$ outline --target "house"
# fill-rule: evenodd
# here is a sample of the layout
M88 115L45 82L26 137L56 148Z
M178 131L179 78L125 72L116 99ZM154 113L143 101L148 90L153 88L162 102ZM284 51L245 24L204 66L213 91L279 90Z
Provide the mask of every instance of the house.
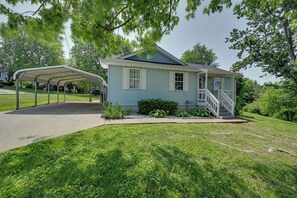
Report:
M156 51L150 54L146 52L141 53L137 52L127 55L119 57L102 60L102 63L108 67L108 89L107 100L113 103L117 103L124 106L129 106L137 108L137 101L144 99L159 99L177 101L180 108L185 108L187 104L191 109L196 106L206 108L218 118L230 118L234 117L235 102L236 94L236 78L237 74L221 69L206 65L185 63L158 46Z

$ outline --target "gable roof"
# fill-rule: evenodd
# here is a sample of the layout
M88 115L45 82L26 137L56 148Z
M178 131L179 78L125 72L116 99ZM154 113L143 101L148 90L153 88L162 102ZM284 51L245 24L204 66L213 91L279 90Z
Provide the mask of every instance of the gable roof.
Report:
M207 71L208 73L213 74L230 75L241 76L241 75L225 70L208 65L198 64L186 63L180 60L172 55L168 52L161 48L162 47L157 46L157 50L156 53L158 53L172 61L173 62L166 61L166 59L161 59L163 58L158 57L160 61L152 60L148 59L144 56L149 54L142 51L138 51L128 55L118 57L114 57L107 59L101 60L101 63L102 67L107 69L109 64L110 65L116 65L128 67L152 68L159 69L169 70L182 71L203 72ZM146 54L140 57L137 55L141 52L144 54Z
M148 62L153 63L164 64L179 65L183 66L188 65L168 52L161 48L162 47L157 46L157 48L156 52L150 53L144 52L143 50L139 50L133 53L116 58L118 59L125 60L129 60L143 62ZM141 54L141 56L138 55Z

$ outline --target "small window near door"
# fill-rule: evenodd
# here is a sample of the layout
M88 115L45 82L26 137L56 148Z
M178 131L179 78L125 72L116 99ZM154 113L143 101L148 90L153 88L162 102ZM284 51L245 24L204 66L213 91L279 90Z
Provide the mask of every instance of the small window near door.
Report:
M175 90L183 90L184 84L184 74L182 73L175 73Z
M138 69L130 69L129 72L129 88L132 89L140 89L140 70Z

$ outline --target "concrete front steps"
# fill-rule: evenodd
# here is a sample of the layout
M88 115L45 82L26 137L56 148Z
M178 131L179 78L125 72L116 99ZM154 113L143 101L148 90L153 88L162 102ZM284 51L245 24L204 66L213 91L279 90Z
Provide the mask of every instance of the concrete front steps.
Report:
M235 117L236 116L232 116L232 114L226 110L223 106L220 106L220 113L218 118L221 119L234 119Z

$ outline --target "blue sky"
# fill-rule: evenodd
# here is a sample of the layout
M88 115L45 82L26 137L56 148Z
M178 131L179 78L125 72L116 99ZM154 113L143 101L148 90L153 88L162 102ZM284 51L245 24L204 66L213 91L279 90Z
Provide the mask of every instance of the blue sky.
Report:
M229 44L224 42L229 35L233 28L241 29L245 28L245 20L239 20L231 13L233 13L232 9L226 9L221 13L210 14L210 16L202 14L203 5L197 10L195 18L188 21L185 18L185 9L186 1L182 0L178 8L178 14L180 18L179 23L170 34L165 36L158 44L160 46L164 49L178 58L180 58L183 52L193 47L198 41L214 51L218 58L219 65L221 69L229 70L233 63L234 63L238 60L236 56L236 51L229 49ZM259 77L264 75L260 68L248 68L250 69L240 71L247 77L256 80L261 84L271 81L276 81L275 77L269 74L261 78ZM65 34L67 38L63 41L64 47L65 57L69 58L69 51L73 44L71 40L70 23L66 24ZM13 9L19 12L23 12L29 10L36 10L38 6L33 6L26 4L20 4L13 8ZM5 18L2 14L0 21L5 21ZM133 35L132 34L127 37L132 39ZM234 0L234 2L238 2L240 0Z

